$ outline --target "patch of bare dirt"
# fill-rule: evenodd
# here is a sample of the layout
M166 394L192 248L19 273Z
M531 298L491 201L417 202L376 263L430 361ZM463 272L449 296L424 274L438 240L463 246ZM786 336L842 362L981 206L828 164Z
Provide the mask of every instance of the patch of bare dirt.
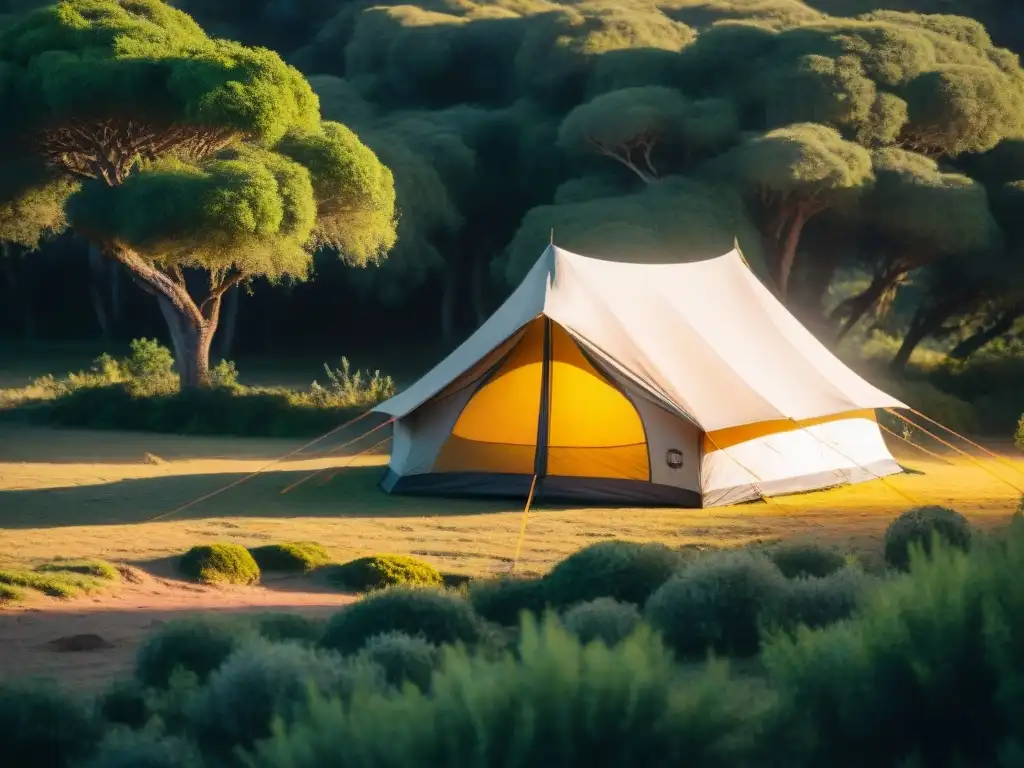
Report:
M44 598L0 612L0 678L53 677L66 687L94 692L103 689L111 680L131 674L135 654L141 642L168 620L210 612L243 614L282 611L311 616L327 616L357 598L352 595L318 591L315 583L299 577L275 579L260 587L207 587L154 576L131 566L124 566L125 583L114 593L69 601Z

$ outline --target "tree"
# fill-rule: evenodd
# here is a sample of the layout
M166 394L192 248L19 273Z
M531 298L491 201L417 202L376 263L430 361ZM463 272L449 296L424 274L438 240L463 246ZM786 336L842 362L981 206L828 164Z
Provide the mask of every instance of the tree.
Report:
M686 157L720 149L735 141L739 128L739 117L732 102L726 99L709 99L694 101L683 96L678 90L660 86L643 86L612 91L601 95L576 108L565 117L559 129L559 144L568 149L593 152L606 157L627 168L645 183L653 183L666 171L656 168L655 153L674 149L681 150Z
M209 385L209 345L217 328L222 297L232 286L263 276L272 280L307 277L316 248L332 248L354 265L378 261L395 242L394 187L390 173L345 125L320 121L317 99L303 77L270 51L208 38L188 16L155 0L68 0L24 16L0 34L0 71L6 72L6 105L24 119L3 125L1 173L13 180L9 203L44 193L61 195L68 225L129 270L138 284L157 298L173 339L183 387Z
M585 196L553 205L535 207L527 214L503 256L495 265L510 286L517 284L541 255L553 229L556 243L567 249L598 257L647 263L695 261L719 256L732 249L737 238L751 269L764 273L758 233L746 218L742 202L731 190L702 183L682 177L668 177L663 182L626 194L606 194L611 189L591 186L593 196ZM575 189L580 193L584 185L578 184Z
M750 199L762 222L761 228L772 263L772 273L780 298L788 298L790 280L802 232L808 221L825 210L853 204L873 182L870 153L859 145L846 141L834 129L815 124L796 124L751 138L713 162L707 170L721 172L734 180Z
M1000 230L990 211L987 192L983 185L962 174L944 172L934 159L900 149L889 148L876 151L872 156L876 184L863 201L858 215L865 224L884 235L885 245L872 249L872 281L865 290L839 304L832 312L833 321L842 323L838 333L841 339L869 311L909 273L941 258L989 251L1000 236Z

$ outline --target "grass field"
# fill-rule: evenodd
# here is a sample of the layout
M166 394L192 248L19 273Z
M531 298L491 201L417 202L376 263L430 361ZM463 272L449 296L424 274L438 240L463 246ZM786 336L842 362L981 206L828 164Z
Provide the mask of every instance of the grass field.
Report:
M261 587L218 589L178 581L171 559L195 544L222 541L248 545L308 539L321 542L339 562L365 554L408 553L430 561L446 572L478 576L509 571L522 520L522 506L514 503L409 498L386 495L376 487L387 456L379 452L358 458L331 478L328 471L283 496L281 490L312 472L346 463L345 457L317 454L331 450L329 443L273 466L252 479L177 513L169 512L248 475L297 447L295 442L44 429L0 424L0 568L33 566L54 558L100 558L128 567L129 580L102 594L66 601L38 596L23 604L0 608L0 676L45 673L83 687L95 687L130 664L139 639L169 617L198 611L290 610L323 614L354 598L332 590L316 576L267 579ZM1016 508L1024 477L996 461L938 460L892 445L908 473L879 482L779 499L775 502L705 510L554 508L540 504L530 513L518 571L539 574L570 553L599 539L618 538L732 546L777 540L815 540L839 545L870 561L879 557L883 530L895 516L916 503L954 506L981 529L1003 523ZM81 633L96 633L110 643L93 653L57 653L50 642ZM331 438L335 447L355 435L342 433ZM1019 473L1024 471L1024 460L1007 455ZM381 432L355 447L372 445Z

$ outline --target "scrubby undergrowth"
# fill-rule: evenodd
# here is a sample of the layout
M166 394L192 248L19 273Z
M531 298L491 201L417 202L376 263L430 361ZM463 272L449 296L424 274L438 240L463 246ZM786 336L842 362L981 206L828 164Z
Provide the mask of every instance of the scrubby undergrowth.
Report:
M0 396L0 414L26 418L35 423L94 429L112 429L184 434L292 437L319 435L367 408L392 396L397 391L393 379L378 372L354 371L344 356L338 369L325 364L326 386L314 381L306 392L282 387L251 387L240 384L234 363L223 361L211 370L212 389L181 390L170 351L153 340L139 339L132 342L130 355L120 360L105 354L96 360L91 369L62 377L44 376L22 390L4 390Z

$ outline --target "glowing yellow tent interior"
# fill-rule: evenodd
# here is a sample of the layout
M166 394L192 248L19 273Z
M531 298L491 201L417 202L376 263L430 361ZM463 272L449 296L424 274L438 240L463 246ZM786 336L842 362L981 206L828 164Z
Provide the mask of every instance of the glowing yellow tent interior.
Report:
M572 253L550 245L511 296L473 335L421 379L374 410L394 417L393 449L382 486L388 492L526 497L536 477L535 498L558 502L707 507L873 479L902 471L884 443L873 409L906 406L859 377L816 340L751 273L738 250L699 263L643 264L599 260Z

